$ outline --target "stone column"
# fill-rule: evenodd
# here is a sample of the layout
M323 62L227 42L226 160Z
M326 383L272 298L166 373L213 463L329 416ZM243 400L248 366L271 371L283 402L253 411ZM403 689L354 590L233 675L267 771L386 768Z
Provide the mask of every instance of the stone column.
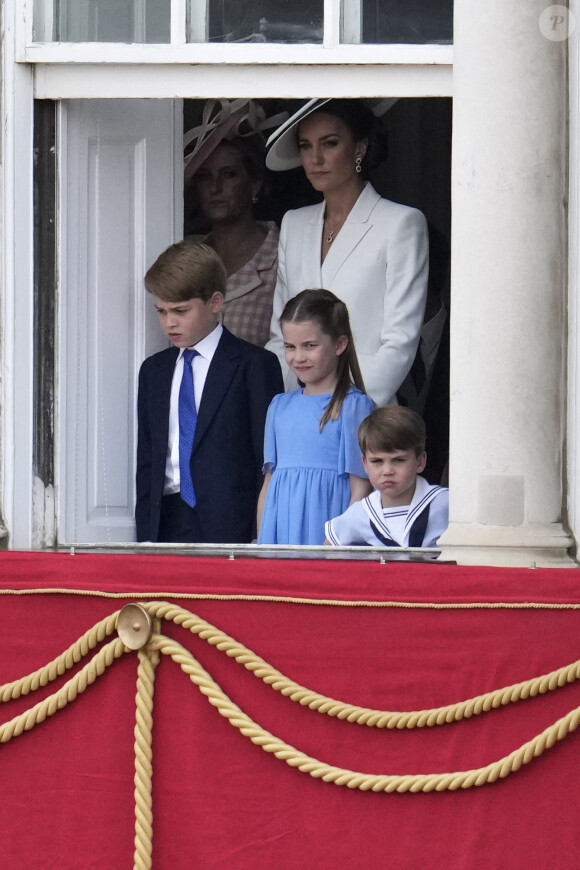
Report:
M572 541L562 524L566 322L564 301L566 284L567 96L566 63L567 42L550 39L542 33L540 17L548 5L544 0L491 0L455 0L451 353L450 527L441 539L442 557L464 564L501 565L574 565L567 553Z

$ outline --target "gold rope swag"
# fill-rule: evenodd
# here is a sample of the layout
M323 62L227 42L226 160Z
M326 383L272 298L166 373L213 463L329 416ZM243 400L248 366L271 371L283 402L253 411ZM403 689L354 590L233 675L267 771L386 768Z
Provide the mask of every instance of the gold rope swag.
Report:
M135 870L148 870L152 865L153 814L152 809L152 741L154 676L160 653L176 662L220 714L255 744L299 770L323 781L364 791L410 793L466 789L497 781L516 771L577 729L580 722L580 707L573 710L507 756L480 768L452 773L391 775L362 773L336 767L306 755L262 728L233 703L188 649L160 633L160 620L171 621L195 634L232 658L282 695L316 712L370 727L400 729L445 725L554 690L578 679L580 675L580 661L535 678L445 706L418 711L394 712L356 706L314 692L289 679L246 647L193 613L172 603L153 601L129 606L102 619L52 662L22 678L0 686L0 704L24 696L53 681L77 664L108 637L118 630L119 636L103 645L90 660L57 691L23 713L0 726L0 744L4 744L52 716L82 693L118 658L128 652L136 651L138 656L135 739Z

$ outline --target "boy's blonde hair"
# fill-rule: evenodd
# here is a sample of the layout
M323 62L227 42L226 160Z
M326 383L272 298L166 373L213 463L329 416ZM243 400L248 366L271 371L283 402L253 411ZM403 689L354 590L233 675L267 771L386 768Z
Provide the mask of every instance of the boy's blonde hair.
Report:
M358 438L360 447L363 453L371 452L375 453L414 450L417 457L425 451L426 435L425 424L419 415L414 411L406 407L395 405L389 405L374 409L361 423L358 429Z
M227 275L221 260L216 252L206 244L189 240L183 240L167 248L157 259L146 273L144 281L147 291L165 302L179 303L198 298L205 302L209 301L216 291L225 296Z

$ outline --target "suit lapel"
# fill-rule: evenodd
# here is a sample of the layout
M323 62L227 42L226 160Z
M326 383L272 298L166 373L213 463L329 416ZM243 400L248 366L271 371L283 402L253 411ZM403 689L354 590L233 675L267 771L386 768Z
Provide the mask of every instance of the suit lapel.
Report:
M321 274L322 281L321 286L326 287L331 286L332 282L340 268L344 265L345 261L354 253L357 246L369 230L371 225L368 223L351 223L349 218L332 244L322 265Z
M372 226L371 214L380 198L371 185L367 184L353 207L347 219L329 250L321 269L321 286L326 287L330 286L337 272L351 255Z
M323 201L313 212L311 220L302 227L302 260L300 265L302 278L301 282L302 289L322 287L322 280L320 259L324 206Z
M205 383L199 408L193 448L194 453L222 402L225 393L237 369L240 354L236 339L225 327L210 365Z
M261 279L258 273L255 272L244 281L243 285L239 286L232 290L228 290L225 301L228 302L242 297L261 285Z

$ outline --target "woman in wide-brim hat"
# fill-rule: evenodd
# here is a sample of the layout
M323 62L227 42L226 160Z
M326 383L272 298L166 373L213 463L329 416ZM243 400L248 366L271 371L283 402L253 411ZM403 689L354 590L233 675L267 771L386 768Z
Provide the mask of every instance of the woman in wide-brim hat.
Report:
M224 325L237 336L262 347L268 340L277 267L278 229L274 221L257 221L252 211L264 183L264 131L281 122L286 113L267 120L264 110L253 101L244 100L230 101L208 101L199 126L185 134L185 190L194 198L196 207L212 229L203 240L216 250L223 262L228 276L222 316Z
M426 220L420 211L382 198L367 180L365 171L375 118L371 110L360 100L312 100L275 131L268 141L267 167L276 171L302 166L310 183L323 197L322 203L286 212L282 222L278 255L278 270L270 338L267 347L278 354L284 370L287 390L299 386L285 364L279 318L287 301L305 288L323 287L332 291L344 301L349 311L354 339L367 391L379 406L396 400L396 393L410 369L418 347L426 300L428 272L428 237Z

